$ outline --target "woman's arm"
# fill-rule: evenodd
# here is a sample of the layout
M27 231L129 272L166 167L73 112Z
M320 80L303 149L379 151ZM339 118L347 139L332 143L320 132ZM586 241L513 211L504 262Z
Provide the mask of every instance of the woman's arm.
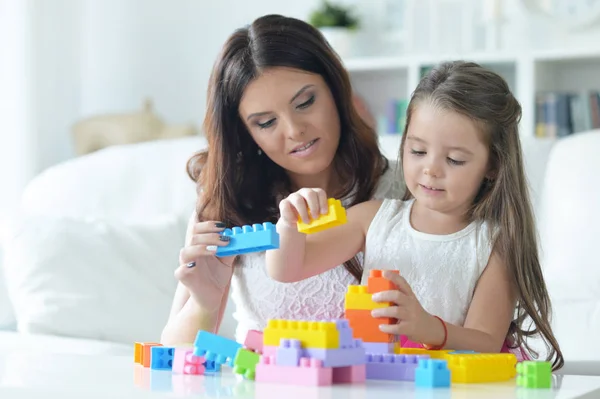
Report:
M286 220L282 217L277 224L277 230L280 235L280 244L279 249L266 251L266 265L269 276L279 282L296 282L319 274L338 266L354 256L363 249L366 235L370 224L381 205L381 201L368 201L355 206L347 210L347 223L339 226L316 233L308 235L298 232L296 224Z

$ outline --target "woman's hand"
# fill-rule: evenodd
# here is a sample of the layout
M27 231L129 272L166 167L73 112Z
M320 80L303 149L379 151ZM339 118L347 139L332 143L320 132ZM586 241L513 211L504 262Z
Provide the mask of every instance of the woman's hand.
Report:
M298 191L289 195L288 197L281 201L279 205L280 211L280 218L278 224L290 227L297 228L297 224L299 217L305 223L309 223L313 220L318 218L322 215L328 213L328 205L327 196L324 190L317 188L303 188Z
M385 333L397 335L403 335L413 342L423 343L431 345L440 345L443 341L444 333L442 323L426 311L425 311L416 297L407 281L397 273L387 270L383 272L383 277L389 280L397 286L398 290L383 291L372 295L375 302L391 302L391 306L383 308L373 309L372 316L377 318L381 317L394 318L398 320L397 324L387 325L381 325L380 330Z
M197 301L201 308L208 312L219 312L223 295L231 279L233 272L233 263L236 256L224 257L215 257L217 247L228 245L230 237L219 234L226 228L222 222L204 221L193 225L187 244L180 252L179 261L180 265L175 272L175 277L188 288L192 297Z

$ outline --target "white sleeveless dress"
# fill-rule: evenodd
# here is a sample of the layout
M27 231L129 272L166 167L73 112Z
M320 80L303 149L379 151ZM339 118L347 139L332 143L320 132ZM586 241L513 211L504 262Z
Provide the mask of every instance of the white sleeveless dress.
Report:
M276 318L285 319L323 320L343 317L344 301L348 285L358 283L352 275L341 265L327 272L296 283L280 283L271 279L266 272L265 252L243 255L235 268L231 284L231 295L236 308L233 317L237 321L236 340L243 342L249 329L263 330L268 320ZM390 198L401 198L404 193L404 184L396 162L390 162L389 168L379 181L373 197L377 199ZM343 202L346 207L348 201Z
M473 222L462 230L448 235L434 235L417 231L410 225L410 215L414 199L409 201L393 200L384 200L369 228L366 239L363 280L361 284L366 284L370 269L396 269L406 279L425 310L453 324L463 325L478 280L486 266L492 251L490 231L487 223Z

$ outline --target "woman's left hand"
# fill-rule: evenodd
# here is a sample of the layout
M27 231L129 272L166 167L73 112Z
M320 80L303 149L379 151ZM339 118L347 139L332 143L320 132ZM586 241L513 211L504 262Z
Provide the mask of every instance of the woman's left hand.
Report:
M382 317L393 318L398 320L397 324L385 325L380 326L381 331L389 334L402 335L406 336L411 341L433 345L437 344L441 344L444 336L443 327L439 321L433 316L423 309L419 301L416 297L407 281L397 273L386 270L383 273L383 277L395 284L399 290L384 291L374 294L372 298L376 302L390 302L391 306L372 310L372 316L377 318Z

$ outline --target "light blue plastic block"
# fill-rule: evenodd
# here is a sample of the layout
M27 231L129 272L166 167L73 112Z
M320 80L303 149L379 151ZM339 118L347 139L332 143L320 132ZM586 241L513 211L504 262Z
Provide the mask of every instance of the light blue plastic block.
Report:
M279 234L277 233L275 225L269 222L261 224L246 225L241 227L235 227L232 229L227 229L222 232L222 235L231 237L228 246L218 247L216 253L217 257L240 255L255 252L261 252L267 250L279 248Z
M204 356L207 363L212 361L220 365L226 363L233 368L233 362L239 348L242 348L242 345L234 341L206 331L200 330L198 333L194 343L194 349L193 354L196 356Z
M151 350L151 355L150 368L156 370L172 370L172 366L174 355L174 348L170 347L160 346L155 346L150 348Z
M447 366L447 361L438 359L419 359L418 365L415 371L415 384L417 387L428 388L445 388L450 387L450 371Z

